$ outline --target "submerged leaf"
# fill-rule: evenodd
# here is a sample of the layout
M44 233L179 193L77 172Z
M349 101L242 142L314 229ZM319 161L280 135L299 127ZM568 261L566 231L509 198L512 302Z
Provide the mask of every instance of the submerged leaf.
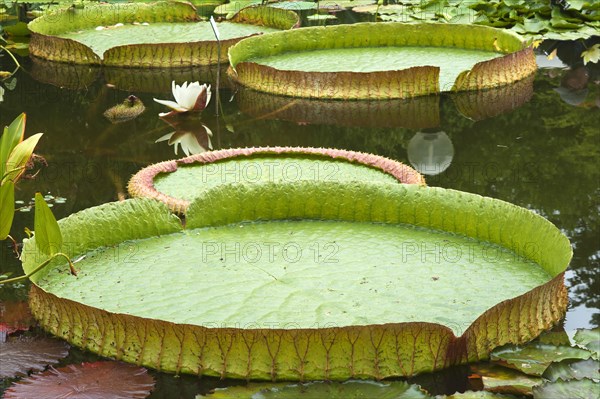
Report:
M36 243L39 250L48 255L52 255L60 252L62 245L62 237L60 229L54 216L44 199L42 195L38 192L35 196L35 231Z
M585 378L593 379L597 381L600 380L600 363L598 360L590 359L585 360L567 359L560 362L552 363L546 370L543 375L543 378L550 380L551 382L555 382L560 379L564 381L575 379L578 380Z
M56 369L52 368L46 372L35 374L16 383L5 392L4 399L19 399L34 398L55 399L70 398L103 399L107 398L116 399L141 399L148 396L154 386L154 380L144 368L113 361L102 361L93 363L83 363L79 365L71 365Z
M547 331L540 335L535 341L543 344L559 346L571 346L571 342L570 342L568 334L562 329L559 331Z
M26 375L30 370L38 371L42 371L49 365L56 363L68 354L68 346L65 342L43 337L42 338L20 337L11 337L5 342L0 342L0 350L2 365L0 368L0 378L13 378L20 375Z
M592 357L598 360L600 355L600 328L590 329L578 329L574 337L574 340L576 344L589 350L593 353Z
M516 397L512 395L502 394L493 393L485 391L467 391L463 393L456 393L452 395L440 397L436 397L439 399L516 399Z
M500 361L508 366L519 370L527 374L532 375L541 376L548 366L553 362L565 359L587 359L591 357L591 352L579 348L564 346L558 346L530 343L530 344L520 347L510 345L496 350L491 353L491 360L496 361Z
M534 399L555 399L559 398L563 399L597 399L600 392L600 385L590 379L584 379L580 380L549 382L533 388L533 395Z
M512 369L487 363L477 363L470 366L471 370L482 378L484 390L497 393L502 393L520 395L532 395L532 386L542 383L542 379L537 377L533 377Z
M312 382L304 384L288 384L284 383L274 384L250 384L246 386L235 386L216 390L207 396L197 396L197 399L253 399L257 398L266 399L319 399L323 398L338 399L376 398L383 399L425 399L431 397L415 385L409 384L403 381L386 382L364 381L356 381L352 380L341 383L337 382Z

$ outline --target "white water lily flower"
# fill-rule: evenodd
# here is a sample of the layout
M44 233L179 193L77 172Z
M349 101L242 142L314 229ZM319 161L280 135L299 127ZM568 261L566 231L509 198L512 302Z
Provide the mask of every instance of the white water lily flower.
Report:
M162 117L168 116L179 113L192 112L200 112L206 108L211 98L211 86L205 84L201 85L197 82L190 83L186 82L180 86L175 84L175 80L172 83L172 91L175 101L154 99L155 102L165 105L172 109L172 112L160 113L159 116Z
M0 86L0 103L4 101L4 100L3 96L5 91L4 92L4 88Z
M588 49L584 51L583 51L581 55L583 59L584 65L587 65L588 62L594 63L598 63L600 59L600 44L595 44L595 45Z

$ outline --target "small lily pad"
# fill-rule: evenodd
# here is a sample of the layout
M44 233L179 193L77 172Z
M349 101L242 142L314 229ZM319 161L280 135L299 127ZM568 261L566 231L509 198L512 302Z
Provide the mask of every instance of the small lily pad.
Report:
M591 330L582 329L578 329L574 337L574 342L579 346L584 347L593 352L592 358L599 360L600 350L600 328L596 328Z
M558 398L579 399L597 399L600 392L600 385L590 379L583 379L581 380L576 380L553 382L549 382L533 388L533 395L534 399L554 399Z
M217 389L212 393L206 396L197 396L196 399L253 399L257 398L266 399L315 399L326 398L335 399L339 398L350 399L357 398L404 399L425 399L431 397L417 386L401 381L390 382L358 381L351 380L343 383L333 382L314 382L303 384L250 384L246 386L239 386Z
M48 338L14 337L10 338L5 342L0 342L0 352L2 355L2 367L0 367L0 378L13 378L20 375L26 375L30 370L39 371L44 370L47 366L56 363L68 354L68 345L64 342Z
M520 395L532 395L532 387L543 382L541 378L537 377L533 377L512 369L487 363L478 363L470 366L472 371L481 377L484 386L484 390L496 393L500 393Z
M146 398L154 387L154 378L148 374L146 369L132 365L110 361L102 361L93 363L83 363L79 365L71 365L56 369L52 368L46 372L35 374L16 383L5 392L4 399L44 398L49 399L73 398L102 399L106 398L117 399L138 399Z
M565 359L588 359L591 355L590 351L579 348L564 346L557 346L541 344L530 344L520 347L511 345L496 350L491 353L491 360L501 362L509 367L514 368L530 375L541 376L549 365L553 362Z
M569 337L565 331L561 329L560 331L549 331L545 332L539 336L536 340L537 343L543 344L559 346L571 346L571 341L570 343Z
M560 379L560 380L565 381L574 379L579 380L585 378L593 379L597 381L600 380L600 361L592 359L583 360L567 359L560 362L553 363L547 368L542 377L551 381L551 382L555 382Z
M448 396L438 397L441 399L501 399L516 399L516 397L512 395L500 394L493 393L485 391L467 391L463 393L456 393L452 395Z

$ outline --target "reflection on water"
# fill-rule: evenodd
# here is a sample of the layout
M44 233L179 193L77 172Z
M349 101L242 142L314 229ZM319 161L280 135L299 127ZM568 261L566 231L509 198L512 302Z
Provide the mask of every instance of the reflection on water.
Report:
M437 96L405 101L375 103L315 101L270 96L236 89L221 81L222 117L217 119L212 108L203 112L201 121L183 121L169 125L156 116L163 108L151 100L170 95L171 81L197 81L215 86L216 71L169 71L164 74L131 70L99 70L36 62L24 61L25 69L17 73L15 82L0 84L4 101L0 102L0 123L5 126L23 111L28 113L28 133L46 132L37 149L49 162L34 181L23 181L15 198L27 201L36 190L67 198L67 202L53 208L59 218L78 210L124 197L126 184L132 174L148 164L173 158L173 151L181 148L184 154L213 148L277 145L332 147L375 153L407 163L436 162L444 166L428 177L428 184L472 192L508 201L531 209L545 216L564 230L574 244L574 257L568 277L572 306L580 306L567 315L567 329L600 324L598 313L600 285L597 270L600 265L598 200L600 175L598 168L600 132L598 72L588 67L585 99L570 102L553 89L564 86L565 70L541 69L535 79L495 91ZM102 116L102 112L130 95L138 96L149 109L133 120L113 125ZM13 234L22 239L24 226L33 226L31 214L17 214ZM2 246L2 265L15 272L20 267L8 249ZM430 134L435 134L435 140L427 141Z
M450 139L444 131L437 132L419 132L414 135L409 142L407 148L408 159L413 167L423 174L432 176L437 175L445 171L451 164L454 154L454 148Z
M197 154L213 149L211 138L214 134L199 118L192 115L180 115L170 118L161 118L167 123L176 130L163 136L156 140L156 143L167 141L168 145L173 146L175 155L178 155L179 145L186 156Z

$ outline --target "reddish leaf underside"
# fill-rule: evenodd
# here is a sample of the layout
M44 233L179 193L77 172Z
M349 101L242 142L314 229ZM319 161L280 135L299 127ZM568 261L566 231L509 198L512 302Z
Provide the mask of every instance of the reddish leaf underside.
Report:
M47 338L17 337L11 337L5 342L0 342L0 378L13 378L20 375L26 375L30 370L37 371L43 370L49 365L57 363L59 360L67 356L69 346L65 342Z
M0 302L0 342L6 342L7 336L16 332L28 330L35 322L30 312L27 302Z
M100 399L129 399L146 398L154 387L154 378L148 374L146 369L132 365L113 361L101 361L92 363L83 363L79 365L70 365L56 369L52 368L46 372L35 374L16 383L5 392L4 399L44 398L46 399L71 398Z

